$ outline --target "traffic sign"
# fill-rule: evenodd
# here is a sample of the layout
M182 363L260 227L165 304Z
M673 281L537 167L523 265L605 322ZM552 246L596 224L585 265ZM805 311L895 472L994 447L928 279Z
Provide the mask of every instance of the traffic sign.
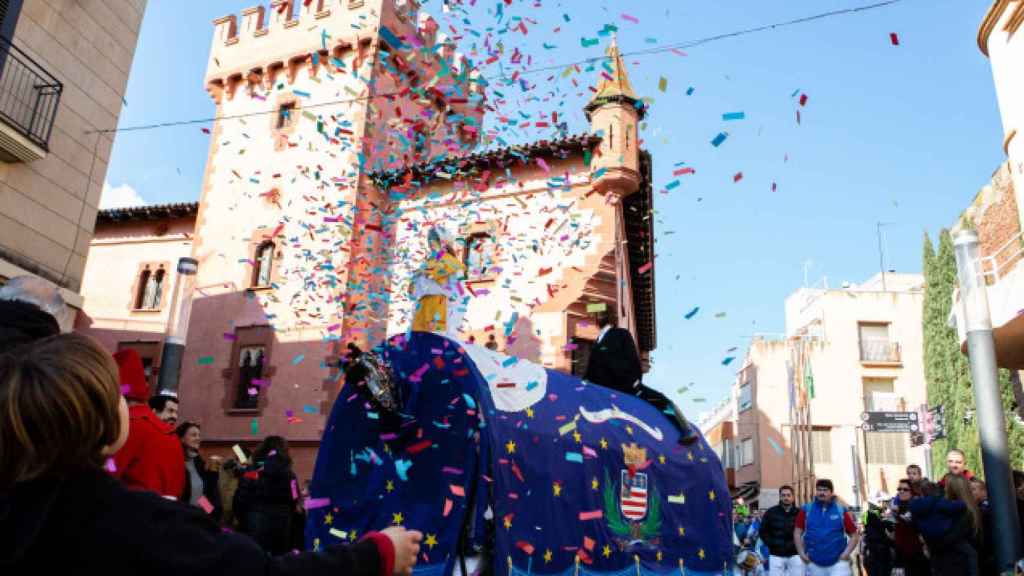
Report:
M871 432L906 433L917 432L920 430L918 413L914 412L863 412L861 416L864 431Z

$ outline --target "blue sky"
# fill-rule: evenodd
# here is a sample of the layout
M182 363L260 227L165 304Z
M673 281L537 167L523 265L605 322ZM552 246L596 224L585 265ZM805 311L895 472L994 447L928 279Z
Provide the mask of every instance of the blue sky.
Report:
M885 222L886 267L905 272L920 272L922 234L951 225L1002 160L1002 134L989 64L976 45L977 28L989 4L987 0L905 0L892 6L713 42L675 53L625 57L636 91L653 99L643 139L655 158L658 347L648 383L674 395L691 417L713 406L727 391L752 333L782 333L784 297L803 284L805 264L812 283L826 275L832 284L861 281L879 271L876 222ZM601 55L606 38L597 35L608 23L617 26L620 47L627 53L869 3L865 0L621 1L517 0L503 7L501 25L492 30L507 47L501 70L514 70L507 58L516 47L527 57L517 69L563 64ZM152 0L147 8L119 126L123 127L213 116L215 109L202 84L212 33L211 19L255 4L252 0L186 3ZM195 201L199 196L209 140L195 125L117 134L108 173L109 201L128 198L153 203ZM533 117L556 110L574 134L588 129L581 109L589 92L574 87L557 72L526 75L533 88L498 87L510 99L505 111L521 110ZM450 13L457 28L483 34L498 21L494 8L504 0L467 0L466 14ZM680 162L697 170L666 194L660 194ZM553 136L551 130L502 135L512 142ZM515 16L523 17L528 31L496 33ZM446 26L439 0L427 0L423 7ZM572 75L582 86L596 81L598 71ZM723 122L723 113L745 112L744 120ZM730 135L717 149L709 143L722 130ZM477 37L467 33L462 48L468 53ZM583 38L601 38L600 46L582 47ZM701 309L691 321L682 317L698 305ZM738 356L731 367L720 363L730 355ZM485 72L489 77L500 73L497 63ZM898 33L900 46L889 43L892 32Z

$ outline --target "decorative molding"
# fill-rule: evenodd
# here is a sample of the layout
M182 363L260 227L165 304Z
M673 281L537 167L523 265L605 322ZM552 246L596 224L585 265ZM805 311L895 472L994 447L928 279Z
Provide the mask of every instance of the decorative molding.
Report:
M995 0L987 12L979 28L977 41L980 51L987 57L989 56L987 43L991 34L1006 8L1009 6L1012 1L1020 1L1018 0Z

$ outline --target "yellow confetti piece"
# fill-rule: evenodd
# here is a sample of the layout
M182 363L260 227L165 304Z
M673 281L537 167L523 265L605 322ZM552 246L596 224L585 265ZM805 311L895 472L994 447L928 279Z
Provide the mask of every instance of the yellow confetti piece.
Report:
M660 77L658 87L659 91L664 92L666 92L667 88L667 78L664 77Z
M559 435L563 436L576 429L576 422L577 421L573 420L559 428Z
M344 531L332 527L329 531L331 535L343 540L347 538L348 534Z

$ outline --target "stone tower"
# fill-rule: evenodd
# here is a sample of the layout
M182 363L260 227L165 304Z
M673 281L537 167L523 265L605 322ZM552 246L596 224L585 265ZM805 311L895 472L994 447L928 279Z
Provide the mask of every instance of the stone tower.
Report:
M267 358L262 380L274 383L276 394L297 393L291 386L337 376L327 368L334 356L332 341L375 341L382 337L389 303L385 269L393 232L386 216L390 199L370 182L367 174L462 152L476 146L483 112L483 93L468 63L438 31L437 22L420 11L416 0L274 0L267 9L262 5L217 19L204 84L216 104L216 120L210 128L210 147L197 216L193 256L200 261L182 381L204 397L195 399L243 416L265 407L266 393L243 409L238 409L238 367L245 357ZM316 439L319 415L285 423L283 414L268 414L270 430L288 428L292 437ZM219 436L249 435L248 419L228 419ZM219 359L212 369L198 362L200 358Z

